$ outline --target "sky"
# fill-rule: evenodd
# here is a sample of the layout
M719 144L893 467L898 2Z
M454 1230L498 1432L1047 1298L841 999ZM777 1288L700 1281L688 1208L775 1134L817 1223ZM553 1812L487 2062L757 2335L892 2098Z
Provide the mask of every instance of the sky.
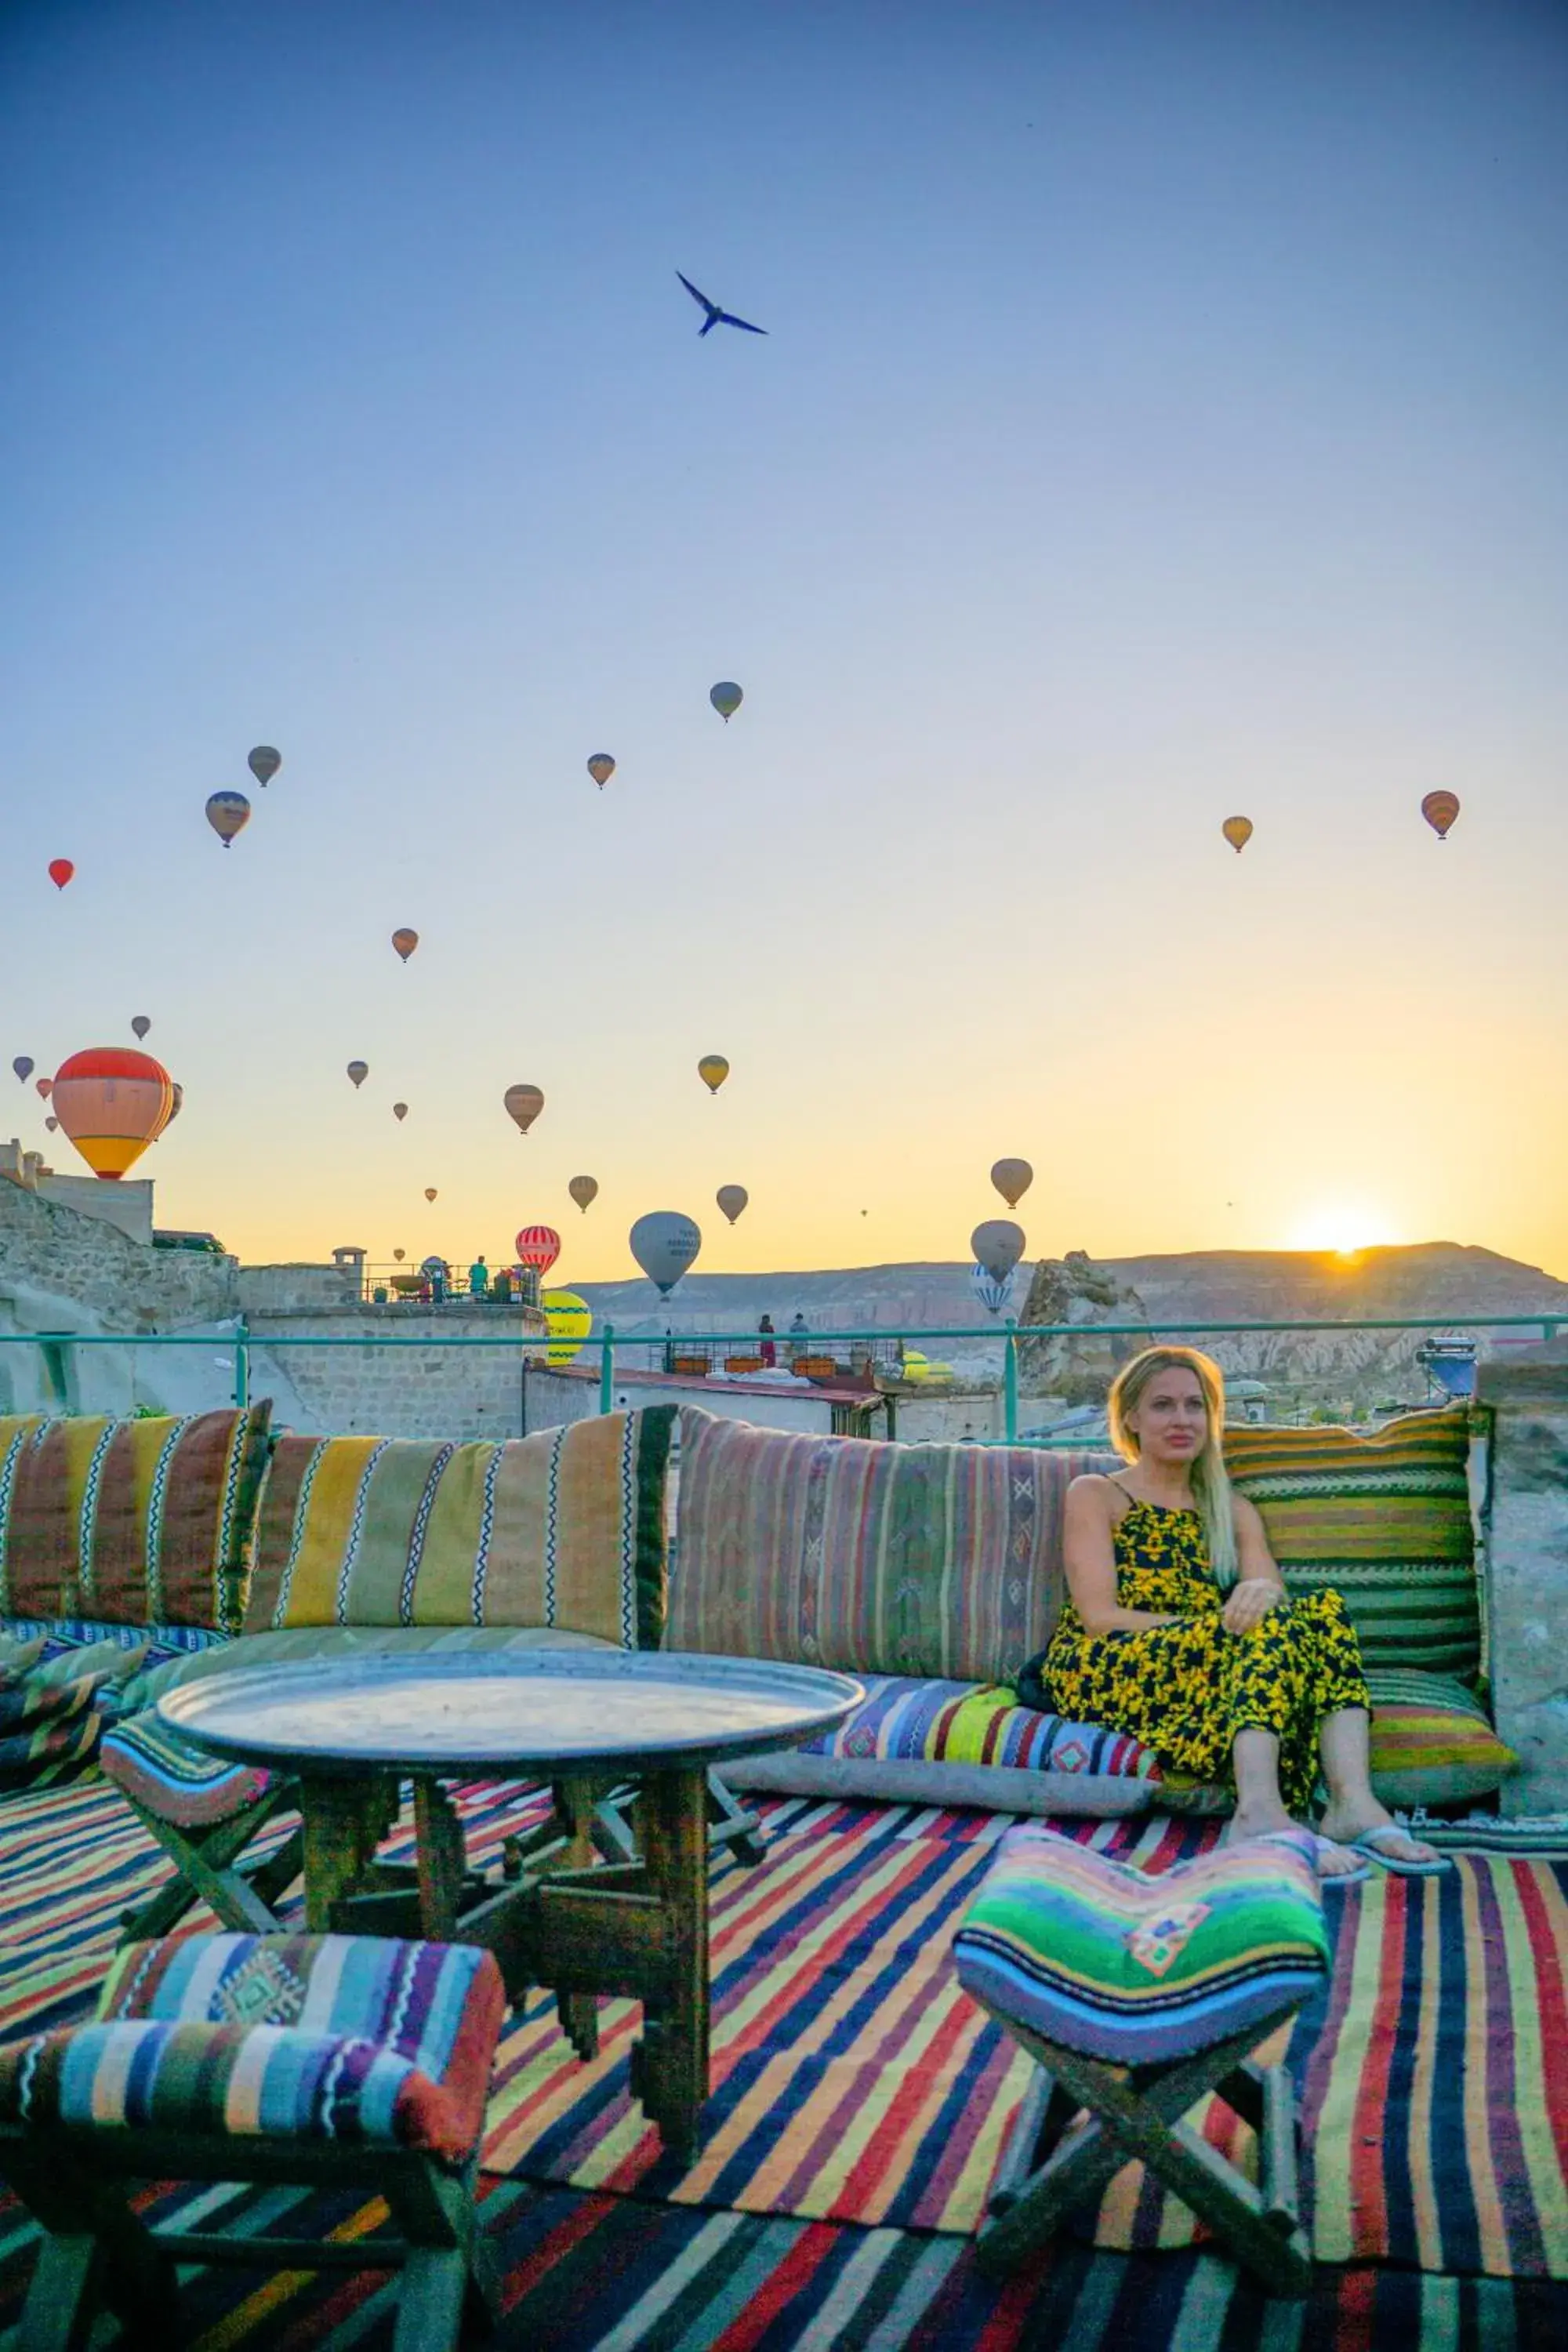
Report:
M162 1224L211 1229L247 1260L510 1253L520 1223L559 1226L564 1278L629 1275L628 1225L651 1208L694 1214L708 1271L964 1257L999 1155L1037 1170L1018 1213L1032 1256L1454 1239L1568 1271L1563 868L1568 851L1568 13L1531 0L754 0L749 6L529 0L12 0L0 14L0 1066L129 1038L141 1012L185 1108L145 1160ZM79 1164L24 1086L0 1131ZM707 336L677 270L769 332ZM254 816L226 852L202 814L215 789L247 789ZM526 1139L500 1108L516 1081L547 1097ZM1437 786L1463 803L1441 845L1418 813ZM284 754L265 792L245 767L258 741ZM733 1229L712 1202L724 1181L752 1195ZM726 726L708 689L732 677L746 698ZM710 1051L733 1066L716 1098L694 1067ZM1238 858L1218 830L1237 812L1257 829ZM564 1189L582 1171L602 1187L585 1219Z

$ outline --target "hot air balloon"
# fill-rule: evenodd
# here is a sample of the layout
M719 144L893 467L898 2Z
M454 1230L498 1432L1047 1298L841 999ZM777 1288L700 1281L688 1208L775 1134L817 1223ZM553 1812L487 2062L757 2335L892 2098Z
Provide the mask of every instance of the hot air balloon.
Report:
M226 850L248 822L251 812L249 801L241 793L225 790L213 793L205 804L207 822L219 837Z
M394 1249L392 1254L395 1261L399 1263L403 1262L405 1256L405 1252L401 1246Z
M1226 818L1221 828L1224 837L1238 856L1251 836L1254 830L1252 821L1245 816L1237 815Z
M615 772L616 763L612 756L603 751L591 756L586 762L587 772L601 790Z
M712 687L710 698L711 704L727 723L743 699L742 691L739 685L731 681L721 681Z
M1022 1159L1010 1158L1000 1160L993 1165L990 1174L992 1183L1012 1209L1032 1184L1034 1172L1031 1164Z
M599 1188L597 1181L591 1176L578 1175L570 1180L567 1189L572 1199L584 1214L596 1195Z
M553 1366L567 1364L575 1359L592 1329L592 1311L582 1298L570 1291L552 1289L542 1293L541 1303L546 1318L549 1342L546 1351L547 1364Z
M989 1220L977 1226L971 1237L972 1254L976 1263L997 1280L1005 1280L1022 1257L1026 1239L1021 1228L1010 1220Z
M35 1080L36 1090L42 1099L47 1099L51 1092L53 1082L50 1078L42 1077Z
M12 1067L19 1082L25 1082L35 1067L35 1064L32 1056L21 1055L15 1058Z
M1427 823L1436 833L1440 840L1444 839L1460 812L1460 802L1456 794L1447 790L1436 790L1426 794L1421 803L1421 813Z
M398 1101L392 1106L394 1117L401 1123L407 1116L408 1105L405 1102Z
M52 1133L58 1131L60 1124L58 1118L51 1114L46 1116L45 1124L47 1129Z
M437 1189L433 1187L426 1188L425 1196L429 1202L434 1202L437 1196Z
M139 1042L144 1039L153 1025L150 1017L143 1015L137 1015L132 1017L131 1024L133 1033Z
M731 1066L727 1059L720 1055L705 1055L698 1062L698 1073L714 1096L729 1076Z
M391 943L400 958L405 964L420 942L417 931L405 928L400 928L391 934Z
M744 1188L735 1183L720 1186L716 1194L717 1204L732 1226L748 1203L749 1195Z
M516 1236L517 1261L542 1276L549 1271L559 1257L562 1244L559 1234L548 1225L533 1224L521 1229Z
M63 890L72 878L76 869L72 861L63 857L51 860L48 865L47 871L49 877L59 890Z
M534 1085L520 1084L508 1087L503 1098L504 1108L522 1135L526 1135L543 1107L544 1097L542 1090Z
M1000 1314L1007 1304L1013 1289L1014 1277L1011 1272L1005 1278L994 1276L979 1263L972 1268L970 1280L972 1292L979 1304L993 1316Z
M183 1085L175 1081L172 1086L171 1094L171 1106L165 1126L172 1123L179 1115L183 1107L184 1094Z
M368 1066L363 1060L351 1060L346 1066L346 1073L356 1090L362 1086L369 1072Z
M119 1181L169 1122L173 1083L160 1063L134 1049L99 1046L69 1056L55 1075L51 1100L64 1131L98 1179Z
M628 1236L631 1252L643 1272L655 1283L662 1296L668 1296L700 1254L701 1233L694 1221L680 1213L660 1212L646 1214L635 1223Z
M259 745L251 750L247 757L247 766L259 783L264 789L281 766L281 756L272 746Z

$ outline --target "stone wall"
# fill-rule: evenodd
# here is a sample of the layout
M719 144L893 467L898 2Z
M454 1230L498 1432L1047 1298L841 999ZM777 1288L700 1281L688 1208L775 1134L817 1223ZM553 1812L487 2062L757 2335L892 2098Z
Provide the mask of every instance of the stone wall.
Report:
M462 1348L429 1344L438 1339L515 1338L523 1328L542 1334L544 1318L537 1313L448 1307L425 1312L363 1306L334 1312L252 1313L247 1318L258 1352L253 1365L252 1393L267 1393L269 1368L280 1371L290 1393L287 1411L279 1401L279 1418L311 1433L353 1433L467 1440L516 1437L523 1426L521 1349L512 1346ZM303 1338L390 1341L401 1344L334 1346L300 1345Z
M1500 1809L1511 1815L1568 1811L1568 1360L1558 1348L1555 1360L1524 1365L1482 1365L1479 1374L1479 1400L1491 1415L1486 1480L1479 1514L1483 1544L1489 1671L1498 1732L1523 1759L1523 1769L1504 1785Z
M314 1312L330 1313L359 1304L359 1283L353 1274L335 1265L304 1262L238 1267L237 1280L238 1309L248 1318L277 1314L310 1315Z

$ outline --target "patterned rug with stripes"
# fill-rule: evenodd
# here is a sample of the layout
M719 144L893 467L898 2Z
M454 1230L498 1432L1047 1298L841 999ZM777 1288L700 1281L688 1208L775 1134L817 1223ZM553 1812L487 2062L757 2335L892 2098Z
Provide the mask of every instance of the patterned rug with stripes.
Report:
M585 2192L584 2215L606 2195L659 2208L969 2238L1028 2071L1016 2047L977 2012L953 1983L948 1946L1006 1823L992 1816L780 1803L763 1808L769 1852L756 1869L721 1862L713 1876L713 2085L699 2160L684 2170L666 2157L628 2095L627 2056L638 2019L632 2003L604 2002L600 2057L582 2066L559 2034L549 1998L533 1996L500 2047L484 2158L488 2171L540 2187ZM1374 1880L1331 1901L1339 1921L1336 1967L1327 1998L1300 2021L1291 2046L1313 2152L1314 2251L1326 2264L1382 2260L1442 2274L1568 2278L1568 2070L1549 2056L1568 2048L1568 1871L1543 1860L1464 1854L1442 1881ZM110 1790L94 1780L0 1806L0 2032L80 2015L106 1964L121 1916L165 1869ZM1190 2243L1191 2218L1131 2168L1112 2183L1092 2224L1098 2244L1136 2252ZM1160 1821L1076 1826L1075 1833L1150 1869L1163 1869L1213 1834L1209 1826ZM463 1791L471 1850L482 1863L533 1801L494 1789Z

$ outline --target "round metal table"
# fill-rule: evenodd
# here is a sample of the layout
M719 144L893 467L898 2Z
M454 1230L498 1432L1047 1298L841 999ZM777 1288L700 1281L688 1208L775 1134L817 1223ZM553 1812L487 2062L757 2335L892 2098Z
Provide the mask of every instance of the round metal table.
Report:
M596 2048L596 1998L620 1994L643 2001L644 2035L633 2054L633 2089L668 2145L689 2158L709 2078L707 1769L730 1758L796 1745L840 1721L864 1695L851 1677L793 1664L695 1654L589 1651L376 1656L237 1668L166 1693L157 1710L173 1730L220 1757L298 1777L304 1839L307 1926L313 1931L408 1933L481 1944L495 1951L514 2001L533 1983L554 1990L563 2026L583 2058ZM555 1798L551 1820L511 1846L511 1879L498 1889L468 1872L460 1822L440 1781L487 1777L549 1781ZM636 1859L601 1863L590 1835L595 1806L627 1780L637 1782ZM414 1781L416 1845L414 1883L375 1857L406 1780Z

